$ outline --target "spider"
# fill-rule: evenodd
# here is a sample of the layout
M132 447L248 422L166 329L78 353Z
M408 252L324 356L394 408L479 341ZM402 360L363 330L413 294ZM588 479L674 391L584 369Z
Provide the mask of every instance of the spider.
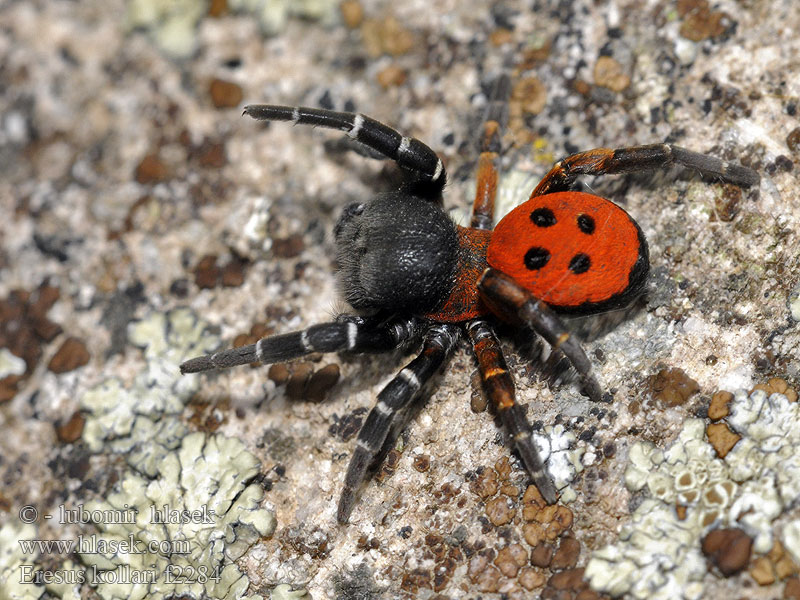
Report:
M442 209L446 174L442 160L428 146L362 114L301 107L250 105L243 113L259 120L284 121L341 130L371 153L395 161L406 175L401 188L346 206L334 229L340 291L355 312L299 331L264 338L253 344L191 359L181 365L182 374L253 363L276 363L319 352L385 352L421 341L421 351L383 388L361 429L344 480L337 513L338 522L347 523L368 470L377 467L411 417L409 413L429 381L446 361L464 333L476 356L483 387L523 465L547 503L556 503L557 490L536 447L523 407L515 402L515 388L495 332L495 319L529 326L567 359L576 372L584 394L597 402L603 394L585 352L558 315L590 315L626 306L643 293L649 270L648 246L640 227L622 208L598 196L570 190L577 176L623 173L679 165L742 187L757 185L760 176L750 169L665 143L616 149L600 148L574 154L556 163L525 201L492 228L502 130L510 86L508 75L496 80L487 105L477 169L477 187L469 228L456 225Z

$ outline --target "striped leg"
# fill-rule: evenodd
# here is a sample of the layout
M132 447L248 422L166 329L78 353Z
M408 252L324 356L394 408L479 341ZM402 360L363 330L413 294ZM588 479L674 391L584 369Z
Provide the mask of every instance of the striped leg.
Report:
M667 168L673 165L678 165L699 171L702 175L744 187L757 185L761 179L756 172L746 167L725 162L715 157L690 151L670 144L654 144L615 149L599 148L571 155L558 162L536 187L531 197L567 190L579 175L596 175L626 173L654 169Z
M382 456L387 444L392 443L405 424L404 414L421 392L425 384L439 369L455 346L460 331L456 325L446 324L436 324L431 327L425 336L421 353L399 372L378 395L376 404L369 414L358 436L356 447L347 470L338 508L337 518L342 524L347 522L354 506L357 491L365 479L367 470Z
M422 142L414 138L403 136L395 130L369 117L359 114L302 107L294 107L267 105L251 105L244 108L244 113L258 120L281 121L290 121L296 124L306 124L344 131L350 137L396 162L401 167L409 171L417 182L417 189L423 195L437 199L445 184L446 176L444 165L435 152Z
M555 504L557 496L556 490L533 441L531 427L521 406L516 403L514 383L509 372L498 341L490 326L483 319L476 319L467 324L467 331L475 352L484 389L499 416L514 447L518 452L525 468L547 503Z
M181 372L186 374L253 363L261 363L268 364L290 360L315 352L331 352L350 351L360 353L389 351L401 345L419 333L419 321L412 317L379 323L346 314L336 322L315 325L305 330L264 338L253 344L221 351L217 353L190 359L180 365Z
M503 318L510 320L519 320L529 325L549 343L554 351L561 351L575 368L581 382L583 390L593 401L602 400L602 390L592 372L592 365L579 343L569 332L561 320L551 308L531 295L511 278L489 267L484 273L478 285L482 298L494 313Z
M507 104L510 93L510 78L505 74L500 76L494 84L491 97L487 108L480 154L476 176L476 193L474 201L470 227L480 229L492 229L494 217L494 206L497 188L499 155L501 144L502 130L505 126L507 119Z

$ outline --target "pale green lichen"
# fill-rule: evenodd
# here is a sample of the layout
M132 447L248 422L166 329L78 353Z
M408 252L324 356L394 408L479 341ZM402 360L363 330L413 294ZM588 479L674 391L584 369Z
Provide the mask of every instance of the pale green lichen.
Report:
M20 542L38 538L36 528L32 525L10 520L0 528L0 600L36 600L44 593L44 587L23 581L22 565L32 565L37 555L26 554Z
M129 28L145 28L155 43L167 53L177 58L184 58L190 56L195 50L197 46L197 37L196 30L198 22L208 12L208 2L204 0L130 0L127 4L127 24Z
M586 449L575 446L577 439L574 434L566 430L564 426L560 424L552 427L548 426L544 427L542 434L534 433L533 437L542 458L546 464L555 486L559 491L560 501L566 503L574 501L577 496L576 491L569 485L584 468L581 459Z
M117 378L108 379L84 394L80 404L88 414L83 436L92 451L124 454L131 469L123 474L109 497L85 504L87 510L127 510L135 514L134 522L97 523L103 542L133 540L140 552L80 552L89 574L101 573L103 580L92 583L103 600L161 598L177 595L199 598L243 598L250 582L234 563L261 537L271 535L276 525L274 514L258 507L264 493L260 486L247 483L259 473L260 463L239 440L198 432L190 434L180 418L185 402L199 389L200 378L181 376L178 365L187 357L208 352L218 346L219 338L209 332L207 324L185 308L164 314L156 313L129 325L128 338L143 350L146 364L127 389ZM202 517L163 523L153 519L154 510L177 515L194 514ZM162 546L174 546L170 552Z
M738 526L753 538L753 550L757 553L767 553L774 544L773 522L800 499L800 430L795 426L800 418L800 407L783 396L756 390L750 394L739 390L730 405L731 413L726 419L729 427L743 437L722 460L705 438L706 423L699 419L688 419L677 439L664 451L647 442L639 442L631 448L625 478L626 486L632 491L641 491L648 496L621 530L619 541L595 552L588 564L585 573L594 589L616 595L627 594L635 598L700 598L703 592L702 580L708 568L700 549L701 538L712 529L723 526ZM800 555L800 526L793 522L782 529L781 540ZM678 517L676 506L686 507L684 519Z
M270 600L312 600L310 595L305 589L297 590L292 590L292 587L288 584L280 584L272 590Z
M339 4L338 0L229 0L229 4L232 9L252 13L258 18L265 33L274 34L282 30L290 16L297 16L307 19L331 21Z
M7 348L0 348L0 380L11 375L23 375L26 369L26 364L24 360L11 353Z

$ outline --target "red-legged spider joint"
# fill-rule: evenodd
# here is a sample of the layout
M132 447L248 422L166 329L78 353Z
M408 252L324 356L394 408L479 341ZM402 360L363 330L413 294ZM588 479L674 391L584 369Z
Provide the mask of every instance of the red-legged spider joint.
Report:
M381 391L362 428L346 474L337 514L339 522L347 522L368 471L376 467L407 423L409 409L447 359L465 332L476 356L484 390L505 427L510 445L518 452L524 466L548 503L556 502L558 493L533 441L531 428L522 406L515 402L515 388L493 327L495 319L523 323L537 332L574 366L585 394L597 401L603 395L583 348L564 326L559 314L591 314L626 306L643 292L649 270L648 246L640 227L622 208L598 196L569 190L578 176L622 173L680 165L717 179L745 187L759 184L757 172L666 143L617 149L600 148L572 155L557 163L533 191L529 199L508 214L492 230L501 128L510 85L507 77L497 79L484 126L470 228L455 225L442 209L446 173L442 160L428 146L364 115L308 108L261 105L245 107L244 113L259 120L288 121L340 130L373 151L395 161L408 176L398 191L380 193L368 202L347 205L335 227L339 288L355 312L301 331L265 338L254 344L188 360L180 366L184 374L257 362L268 363L290 360L315 352L384 352L416 342L422 345L419 354Z

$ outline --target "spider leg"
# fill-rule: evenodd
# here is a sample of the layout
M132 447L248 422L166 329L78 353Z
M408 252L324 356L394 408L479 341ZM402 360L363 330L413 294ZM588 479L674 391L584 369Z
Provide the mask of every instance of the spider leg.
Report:
M484 128L476 176L476 191L471 218L470 227L480 229L492 229L494 217L494 207L497 189L499 154L501 147L502 131L506 124L508 116L507 104L510 93L510 80L507 74L503 74L495 81L487 108L483 128Z
M422 187L421 192L430 197L437 197L446 183L446 172L442 161L434 151L416 138L404 136L392 128L362 114L311 108L268 105L249 105L244 108L244 113L258 120L279 121L290 121L296 124L306 124L344 131L350 137L396 162L399 166L410 172Z
M410 317L378 323L347 314L335 322L314 325L305 330L263 338L254 344L225 350L212 354L189 359L179 366L183 374L192 373L253 363L261 363L268 364L286 361L316 352L331 352L348 351L360 353L389 351L401 345L419 332L419 322L415 317Z
M552 504L556 503L557 494L554 484L546 469L532 438L532 430L522 407L516 403L514 382L509 372L497 338L488 323L481 319L476 319L467 324L466 328L475 352L484 389L495 408L514 446L518 452L527 471L547 503Z
M397 422L400 413L404 412L420 394L425 384L438 370L449 355L459 337L460 329L454 324L434 324L425 335L421 353L397 374L378 395L376 404L370 412L358 436L356 447L348 467L338 507L337 518L340 523L347 522L354 506L357 491L365 479L367 470L381 454L388 440L402 428L404 421Z
M521 321L529 325L547 341L553 349L563 353L577 371L584 392L594 401L602 401L602 389L592 373L592 365L578 341L572 336L556 313L548 306L535 298L511 278L489 267L484 272L478 285L482 297L493 313L508 320Z
M556 163L534 190L531 197L568 190L578 175L592 175L615 174L670 167L675 164L699 171L702 175L744 187L757 185L761 177L753 170L743 166L725 162L715 157L690 151L680 147L665 143L613 149L599 148L571 155Z

